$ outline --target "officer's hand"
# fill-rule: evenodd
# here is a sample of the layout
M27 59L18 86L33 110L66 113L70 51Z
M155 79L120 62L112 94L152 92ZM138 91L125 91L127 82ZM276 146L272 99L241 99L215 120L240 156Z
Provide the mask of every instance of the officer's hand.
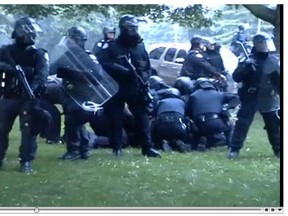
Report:
M143 71L147 69L147 64L148 66L147 61L138 61L138 65L139 65L137 69L140 71Z
M254 59L248 58L249 59L245 60L245 64L247 69L249 70L256 71L256 61Z
M254 59L250 58L249 58L245 60L245 63L248 64L256 64L256 61Z
M16 65L14 71L15 69L16 74L23 73L24 73L24 72L21 66L20 65Z
M225 75L221 74L220 76L220 80L224 80L225 81L227 79Z
M114 69L124 74L128 74L130 72L129 69L119 64L115 63L114 62L113 67Z

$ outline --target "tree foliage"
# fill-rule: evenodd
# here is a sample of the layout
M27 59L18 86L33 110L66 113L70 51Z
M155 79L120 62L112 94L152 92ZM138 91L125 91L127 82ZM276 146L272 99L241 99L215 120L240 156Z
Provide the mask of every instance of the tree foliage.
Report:
M85 15L91 13L100 13L107 17L116 16L118 18L124 14L134 14L138 16L143 16L147 17L152 20L158 22L170 20L174 23L178 23L181 25L189 27L207 27L212 25L214 20L220 16L220 11L214 10L214 17L207 17L206 15L210 10L209 8L199 4L190 5L186 7L179 7L175 8L167 5L155 4L150 5L148 4L112 4L110 5L106 4L102 5L96 4L92 5L86 4L80 5L65 4L57 5L53 4L45 5L20 5L2 5L4 12L8 13L21 15L25 14L35 18L39 18L46 17L50 15L58 15L69 19L70 18L78 17L80 19ZM113 11L118 12L113 14Z
M70 26L79 25L87 29L92 38L98 38L102 37L102 28L107 25L116 26L120 17L125 14L133 14L139 17L149 20L149 24L141 26L140 30L147 42L156 43L162 41L169 42L187 42L193 34L201 34L207 36L212 36L225 44L229 44L233 34L239 23L248 23L252 27L248 30L252 35L256 33L258 18L264 20L263 25L266 31L271 32L271 26L274 26L276 39L280 37L280 17L281 7L279 6L275 9L268 8L266 5L232 5L223 7L216 10L201 4L188 5L185 7L176 7L172 5L154 4L105 4L101 5L97 4L66 4L26 5L20 4L0 5L0 28L5 29L9 34L16 18L20 16L27 15L36 18L45 29L45 34L47 38L59 39ZM48 42L50 47L55 43ZM4 22L7 26L2 27ZM277 49L280 45L276 43ZM177 32L175 32L175 27L177 27ZM91 47L92 43L87 46ZM271 22L271 25L266 25Z

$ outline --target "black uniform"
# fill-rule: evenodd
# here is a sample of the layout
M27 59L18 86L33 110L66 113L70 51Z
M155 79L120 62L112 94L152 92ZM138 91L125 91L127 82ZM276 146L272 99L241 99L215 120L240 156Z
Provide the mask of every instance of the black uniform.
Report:
M236 82L242 82L242 86L238 92L241 102L241 107L238 113L238 121L236 122L235 129L230 146L231 148L228 156L231 160L237 157L241 148L242 148L248 132L249 128L252 123L255 114L257 110L260 112L263 118L269 141L276 156L280 157L280 123L277 117L277 112L280 108L280 99L278 93L280 81L279 79L280 75L280 71L279 62L277 58L267 52L256 52L256 50L249 56L250 59L239 64L239 65L233 74L233 77ZM275 77L279 77L276 82ZM276 89L274 84L276 84Z
M180 75L183 76L187 76L191 78L193 80L195 80L201 77L211 77L220 78L221 75L219 70L218 72L217 69L209 63L205 57L205 53L204 55L199 49L193 49L191 50L190 50L185 60L181 69Z
M27 172L32 171L30 163L35 157L37 147L36 140L38 133L40 132L37 127L37 115L39 110L37 107L37 103L38 99L32 99L29 97L23 84L19 78L19 70L14 69L16 65L20 65L25 73L28 83L36 97L41 93L47 79L49 67L48 60L48 55L46 51L33 46L37 32L32 28L37 25L32 18L24 17L16 21L15 28L12 34L12 38L16 41L14 44L0 47L0 74L1 78L0 95L0 164L2 166L8 146L9 138L8 140L9 133L17 116L19 115L21 135L21 141L19 158L21 159L20 164L20 171ZM26 32L22 34L22 28L27 25L32 32Z
M68 34L69 40L66 47L67 51L51 65L50 74L57 74L58 77L62 78L62 89L58 89L58 97L63 101L59 102L62 104L65 117L65 137L67 152L60 158L63 159L75 160L81 158L86 160L89 156L89 136L85 126L85 124L93 116L93 112L84 111L71 96L68 92L74 93L81 98L86 96L85 88L89 83L82 81L84 76L89 75L87 79L100 76L101 67L92 53L84 50L84 44L77 44L78 40L83 41L87 40L85 30L79 27L73 27L68 30Z
M221 73L222 74L226 77L227 73L225 70L223 62L223 60L219 51L219 50L221 47L219 45L215 44L215 48L212 50L208 48L205 50L204 55L204 56L211 65L212 66L216 69L216 71ZM216 88L220 91L227 91L228 84L226 80L219 80L216 85L215 83Z
M131 112L134 115L136 124L136 130L138 134L138 139L142 147L142 154L152 157L160 156L160 154L152 148L152 143L150 134L148 106L153 101L148 101L147 94L148 89L141 84L141 80L145 83L149 83L150 69L150 64L149 57L141 38L138 33L138 22L137 18L131 15L125 15L120 20L119 25L121 32L118 38L111 42L109 47L105 50L104 57L101 63L103 67L119 84L119 91L108 102L104 110L108 113L111 131L110 137L110 141L114 148L115 155L121 155L123 113L124 105L127 103ZM127 59L131 61L131 65L127 60ZM133 71L133 66L136 69Z
M115 35L116 31L117 30L113 27L107 27L107 26L103 28L103 34L104 38L101 40L96 42L93 47L92 51L93 53L97 58L97 59L101 59L101 54L103 49L104 50L109 47L109 45L110 41L114 40ZM112 36L114 37L108 37L109 32L111 34L110 36L114 35Z
M214 86L210 83L206 81L202 83L199 88L189 96L187 107L187 116L192 119L198 129L194 133L194 137L193 148L196 148L199 143L201 136L210 136L216 133L224 132L226 139L227 145L229 144L231 137L233 126L229 121L226 116L222 116L222 108L224 104L229 103L239 98L236 95L229 93L217 91Z
M179 150L177 151L184 152L189 148L184 148L188 140L188 130L186 121L185 116L186 105L184 101L178 97L169 97L163 99L159 101L155 111L155 121L152 127L152 136L155 143L156 148L162 149L163 140L167 140L172 149Z

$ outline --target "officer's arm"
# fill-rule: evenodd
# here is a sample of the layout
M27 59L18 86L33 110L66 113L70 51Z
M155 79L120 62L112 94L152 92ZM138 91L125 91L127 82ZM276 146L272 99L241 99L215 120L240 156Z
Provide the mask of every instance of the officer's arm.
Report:
M268 77L273 86L275 91L276 91L279 96L280 94L280 74L276 71L273 72L268 75Z
M224 99L223 104L228 104L229 106L228 110L229 109L234 108L238 105L240 104L240 100L238 95L232 93L224 92L223 93Z
M116 57L113 57L108 48L102 51L100 64L101 64L103 69L110 75L113 77L117 76L115 77L126 75L129 73L129 69L117 63L117 59L114 58Z
M5 49L7 49L6 46L2 46L0 49L0 69L1 73L2 71L4 72L11 73L15 72L15 67L13 67L12 63L8 63L7 60L7 58L5 58L6 54L4 53L9 51Z
M37 51L37 63L35 67L34 74L34 76L30 85L31 85L32 90L42 89L47 81L47 78L49 74L49 59L48 54L45 50L39 49Z
M180 76L188 76L188 77L194 72L192 70L193 66L192 68L193 63L192 58L192 54L190 53L189 52L185 59L183 63L183 65L180 72Z
M244 62L240 62L238 65L238 66L235 70L232 75L233 80L238 83L243 81L247 76L248 72L247 70L246 63Z
M98 41L94 44L92 51L93 54L98 57L98 53L99 54L101 50L101 46L99 46L99 43L102 43Z
M143 60L141 60L137 62L138 68L135 68L140 71L140 72L139 76L140 75L144 82L149 82L149 79L151 75L151 65L148 52L146 50L144 44L143 45L143 52L142 57L143 55Z
M192 119L193 115L193 112L192 107L193 109L192 101L191 97L189 97L186 108L185 113L186 116Z
M221 77L221 73L217 72L215 67L213 67L203 56L202 58L198 58L198 61L196 61L199 67L203 69L204 69L204 70L207 74L207 76L210 76L211 75L217 78L220 78Z

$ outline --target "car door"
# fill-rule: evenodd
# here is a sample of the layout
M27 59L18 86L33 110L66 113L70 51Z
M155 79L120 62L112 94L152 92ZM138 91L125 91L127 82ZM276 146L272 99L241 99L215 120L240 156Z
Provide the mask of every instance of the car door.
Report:
M158 73L160 65L163 60L163 55L166 50L166 47L164 46L159 46L161 47L157 47L153 49L149 52L149 57L151 65L151 67L155 69L157 72Z
M169 48L167 48L166 52L163 53L162 58L163 58L159 66L158 73L158 75L164 79L167 83L171 85L176 79L178 75L177 72L179 68L179 64L177 64L174 62L176 53L177 52L177 48L171 47Z

